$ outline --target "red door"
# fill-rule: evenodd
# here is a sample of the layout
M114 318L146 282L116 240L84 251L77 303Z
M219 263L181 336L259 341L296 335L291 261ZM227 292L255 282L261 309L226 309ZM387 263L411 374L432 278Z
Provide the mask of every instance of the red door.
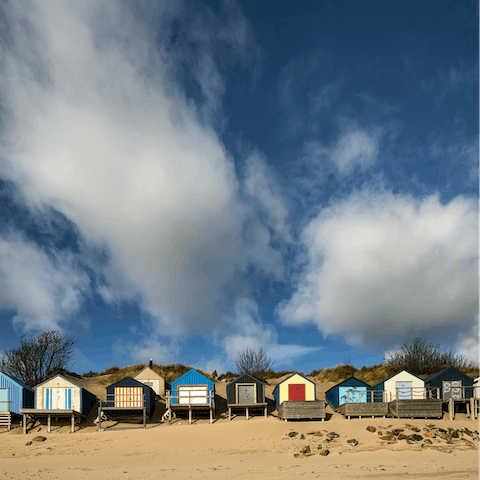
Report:
M289 401L305 401L305 384L290 384L289 387Z

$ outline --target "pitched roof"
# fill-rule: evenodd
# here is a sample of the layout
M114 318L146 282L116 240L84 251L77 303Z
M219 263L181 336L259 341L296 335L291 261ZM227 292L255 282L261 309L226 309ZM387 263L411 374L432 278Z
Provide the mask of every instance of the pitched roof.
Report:
M265 383L256 378L249 374L245 372L237 377L233 380L228 383L227 386L227 387L231 384L235 382L239 379L245 376L247 376L253 379L253 380L262 384L265 385Z
M35 389L57 377L61 377L75 386L76 386L82 389L85 388L60 374L57 374L41 383L35 386Z
M33 392L33 389L24 383L20 380L10 375L3 372L0 372L0 374L2 374L9 378L11 380L18 384L20 386L28 390Z
M154 374L160 378L164 379L163 378L163 377L152 369L152 368L147 365L133 376L134 379L141 373L148 369Z
M372 388L388 380L402 372L404 372L404 371L413 376L423 381L424 383L424 380L420 377L412 373L405 369L403 369L398 371L386 378L382 380L373 386Z
M354 379L361 383L362 383L368 387L371 387L368 383L364 382L361 380L352 375L343 381L338 383L330 388L325 393L337 387L338 387L349 380L353 378Z
M275 386L274 391L278 388L278 386L286 381L292 377L296 375L298 375L300 376L309 382L314 384L315 385L317 384L313 381L309 379L303 375L299 373L296 372L286 378L280 382Z

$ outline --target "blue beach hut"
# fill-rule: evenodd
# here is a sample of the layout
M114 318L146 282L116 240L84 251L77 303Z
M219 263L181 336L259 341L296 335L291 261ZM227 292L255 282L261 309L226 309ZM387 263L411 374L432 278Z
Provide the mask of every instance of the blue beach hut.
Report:
M367 391L371 390L371 386L353 376L335 385L325 392L325 396L327 401L333 409L334 409L346 403L363 403L367 401Z
M34 393L33 389L29 387L21 381L4 373L0 372L0 412L8 412L20 415L20 409L25 408L34 408Z
M171 401L172 405L204 405L213 404L213 398L211 398L215 391L215 383L200 373L193 369L191 369L176 380L171 383L171 393L172 397Z

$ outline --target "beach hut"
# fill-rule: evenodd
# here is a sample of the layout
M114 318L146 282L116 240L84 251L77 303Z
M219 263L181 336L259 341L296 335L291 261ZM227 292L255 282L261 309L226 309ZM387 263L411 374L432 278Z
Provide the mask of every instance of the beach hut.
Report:
M407 417L412 418L418 417L431 418L442 418L442 400L433 397L425 387L424 380L408 371L404 369L397 372L373 386L371 390L384 391L384 398L389 404L389 412L399 418L403 418ZM375 401L381 401L376 398Z
M280 418L285 420L290 419L302 419L325 418L325 402L316 400L316 385L313 381L298 373L294 373L276 385L273 394L277 410Z
M119 411L143 410L145 408L146 413L150 415L154 408L155 404L155 392L151 387L131 377L126 377L106 387L106 399L105 406L102 405L102 410Z
M253 409L263 409L265 417L267 417L267 404L265 398L265 384L247 373L244 373L227 384L226 390L227 392L227 404L229 412L229 420L231 420L232 409L245 409L247 421L249 417L249 412Z
M169 385L166 383L164 378L153 370L152 366L152 362L150 362L150 365L145 367L139 372L133 376L134 379L152 388L156 395L163 396L165 395L165 390L169 388Z
M425 386L431 388L436 387L440 389L440 397L444 401L448 401L451 397L455 400L468 399L473 397L473 386L474 380L470 377L454 367L451 366L430 376L425 379Z
M213 423L213 418L215 407L215 383L200 373L193 369L191 369L174 381L171 385L171 390L167 390L166 395L166 411L161 420L171 419L175 416L177 411L188 410L190 424L192 420L192 410L204 410L208 409L210 414L210 422Z
M51 429L51 417L71 417L72 427L72 433L75 429L75 420L85 417L89 412L93 405L96 399L94 395L84 388L64 376L58 374L38 385L34 388L35 394L34 408L24 408L20 410L23 415L24 434L26 431L26 415L35 418L47 416L48 426L49 433Z
M388 413L388 403L382 401L383 397L383 392L379 391L373 391L370 385L353 376L335 385L325 392L326 399L332 409L340 413L350 419L351 415L360 417L364 416L386 416ZM376 396L379 398L379 402L374 402Z
M24 383L17 379L4 373L0 372L0 427L3 426L10 429L14 417L21 414L20 410L24 408L34 408L34 391Z

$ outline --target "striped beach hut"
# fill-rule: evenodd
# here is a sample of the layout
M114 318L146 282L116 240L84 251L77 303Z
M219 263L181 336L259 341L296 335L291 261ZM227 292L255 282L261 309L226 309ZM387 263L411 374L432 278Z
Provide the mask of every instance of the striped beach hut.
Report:
M431 388L436 387L440 389L440 397L443 401L447 401L451 397L455 400L459 400L465 398L473 398L473 384L474 380L470 377L454 367L451 366L424 379L425 386ZM466 388L460 388L462 387L468 387Z
M34 408L34 390L19 380L0 371L0 412L8 412L20 415L20 409L25 408Z
M200 373L193 369L191 369L174 381L171 385L171 405L208 405L213 403L212 395L214 395L215 389L215 383Z
M155 404L155 392L151 387L131 377L126 377L106 387L107 396L106 409L110 410L114 409L121 410L134 410L146 408L146 412L149 414L153 411Z
M38 410L73 410L84 415L88 414L95 401L96 397L87 390L79 385L59 374L58 374L35 387L35 408Z
M335 385L325 392L325 396L327 401L333 410L346 403L362 403L367 401L367 391L371 390L371 386L353 376Z
M240 376L228 383L226 388L227 394L227 405L229 412L229 420L231 420L231 415L232 409L245 409L247 421L249 417L249 411L254 408L259 409L263 409L265 417L267 417L267 404L265 398L265 384L259 380L247 373L240 374Z

